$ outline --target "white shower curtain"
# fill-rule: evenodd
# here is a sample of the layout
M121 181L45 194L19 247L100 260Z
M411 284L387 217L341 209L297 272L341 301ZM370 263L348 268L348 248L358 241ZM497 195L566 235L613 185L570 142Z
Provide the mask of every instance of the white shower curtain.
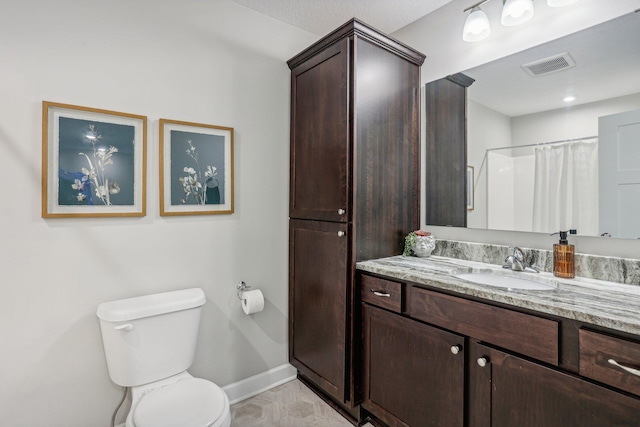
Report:
M533 217L533 231L550 233L562 230L577 229L578 234L589 235L597 235L598 231L598 148L596 139L545 145L534 147L535 163Z

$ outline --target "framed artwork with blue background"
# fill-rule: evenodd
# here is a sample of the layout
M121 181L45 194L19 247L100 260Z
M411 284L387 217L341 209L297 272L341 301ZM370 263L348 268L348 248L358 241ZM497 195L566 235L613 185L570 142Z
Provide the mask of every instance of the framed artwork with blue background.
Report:
M137 115L93 108L43 101L42 206L43 218L68 217L103 217L144 216L146 212L146 117Z
M165 119L160 119L159 124L160 144L160 216L187 215L232 214L234 209L233 162L233 128Z

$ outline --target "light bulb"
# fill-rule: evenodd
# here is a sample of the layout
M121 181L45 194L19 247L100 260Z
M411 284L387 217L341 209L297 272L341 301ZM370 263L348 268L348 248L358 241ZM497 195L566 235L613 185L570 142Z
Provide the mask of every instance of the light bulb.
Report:
M504 2L501 19L501 23L505 26L516 26L528 21L533 17L534 13L532 0L505 0Z
M491 31L488 18L485 12L478 7L474 7L471 11L465 22L463 30L463 40L466 42L474 42L482 40L488 37Z

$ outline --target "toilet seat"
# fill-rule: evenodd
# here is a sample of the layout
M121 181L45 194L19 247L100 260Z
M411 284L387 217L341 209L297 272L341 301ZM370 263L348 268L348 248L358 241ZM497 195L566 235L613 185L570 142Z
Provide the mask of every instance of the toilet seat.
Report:
M209 427L225 416L228 411L228 400L223 390L212 382L199 378L188 378L154 390L144 395L139 401L134 409L133 420L136 427Z

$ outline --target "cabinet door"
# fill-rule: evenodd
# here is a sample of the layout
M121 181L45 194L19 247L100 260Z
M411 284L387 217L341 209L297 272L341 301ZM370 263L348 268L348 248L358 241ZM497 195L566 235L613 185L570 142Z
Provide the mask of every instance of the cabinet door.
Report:
M343 39L292 70L291 103L291 133L290 210L290 218L325 220L346 222L348 217L347 209L348 191L349 110L348 105L348 39Z
M464 372L465 360L463 352L464 337L444 331L375 307L363 304L364 375L362 407L390 426L441 427L462 427L464 420ZM455 355L452 351L453 346L457 346Z
M348 228L346 224L314 221L292 220L290 224L290 269L289 288L290 296L289 305L290 361L298 370L340 401L345 401L346 364L347 352L347 288L348 283L347 268Z
M472 369L476 370L476 398L471 400L472 409L481 409L470 417L472 427L625 427L640 426L640 400L592 383L575 376L552 369L479 344L475 355L487 361L484 367L477 365Z

